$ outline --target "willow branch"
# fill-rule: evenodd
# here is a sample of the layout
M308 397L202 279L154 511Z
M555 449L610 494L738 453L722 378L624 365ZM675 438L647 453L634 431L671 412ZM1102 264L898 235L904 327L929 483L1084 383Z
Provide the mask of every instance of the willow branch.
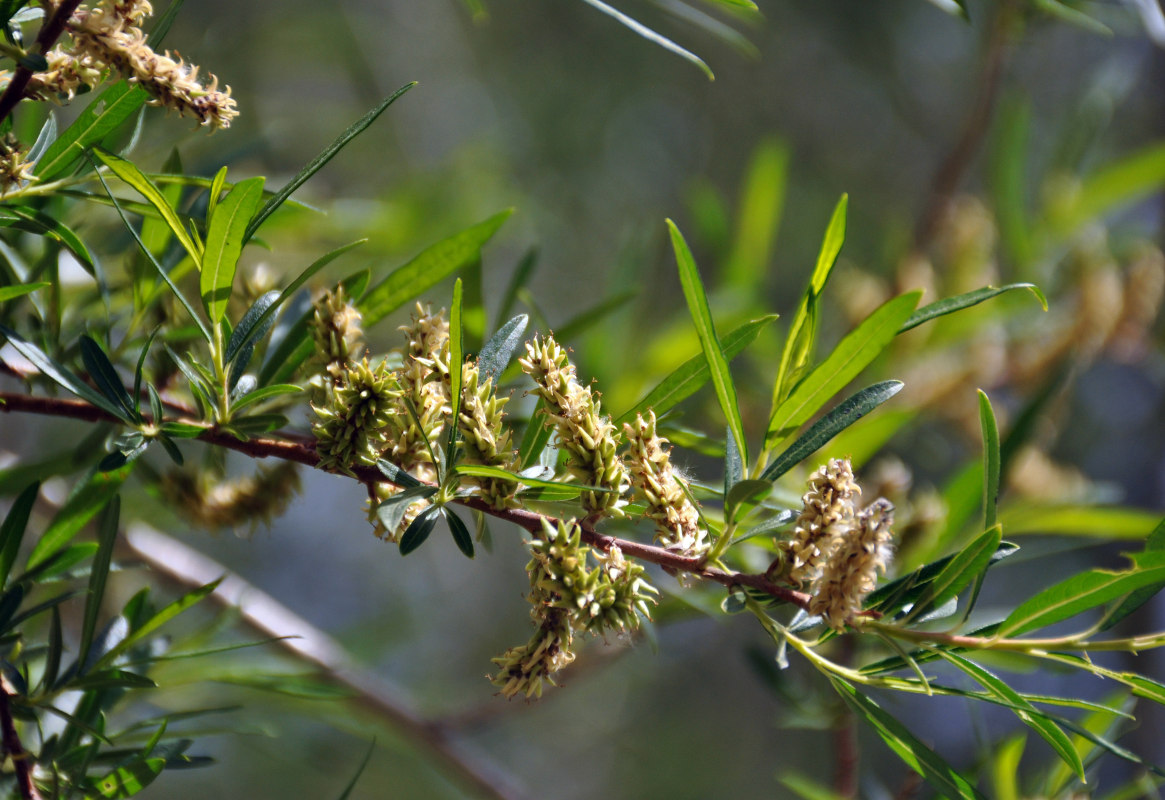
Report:
M427 720L402 697L402 692L379 675L355 663L342 645L266 593L229 571L226 567L182 543L143 525L134 525L126 533L125 539L135 555L152 569L187 587L199 587L227 575L210 597L222 605L238 612L242 620L261 634L278 639L277 644L301 660L311 663L330 681L351 691L358 708L375 713L404 734L408 740L424 748L478 795L499 800L515 800L523 796L513 785L513 780L453 739L449 727Z
M807 610L810 598L808 594L774 583L761 574L741 573L708 566L703 558L680 555L662 548L604 534L587 521L580 521L582 541L606 552L617 546L625 556L658 565L668 570L685 573L732 588L741 587L749 588ZM205 443L239 452L254 458L276 458L317 468L320 458L311 442L271 438L252 438L245 441L226 431L211 427L195 438ZM84 401L0 392L0 411L30 413L95 422L120 423L118 419ZM555 519L523 509L496 510L478 498L459 498L457 502L514 524L532 533L541 533L543 519L554 524ZM353 477L368 485L391 482L378 468L354 464L350 471Z
M22 800L37 800L41 797L32 780L30 765L30 755L24 748L17 732L12 715L8 688L0 680L0 737L2 741L4 753L12 759L19 795Z
M28 52L42 55L48 52L63 33L68 20L80 4L81 0L63 0L52 12L52 3L45 3L47 20L39 31L34 48ZM23 99L25 90L33 74L32 70L20 63L0 99L0 122L7 118L19 102Z

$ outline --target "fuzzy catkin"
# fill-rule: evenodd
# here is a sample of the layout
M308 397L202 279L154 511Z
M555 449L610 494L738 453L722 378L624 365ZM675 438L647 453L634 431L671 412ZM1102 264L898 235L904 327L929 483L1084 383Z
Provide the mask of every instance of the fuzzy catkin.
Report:
M855 500L861 493L848 459L831 459L810 476L809 489L802 498L803 508L796 522L792 537L779 543L787 561L787 578L794 586L801 586L815 580L836 541L836 534L847 529L852 524L855 514Z
M647 508L646 516L655 522L657 529L655 539L669 550L689 556L702 555L708 547L698 512L677 480L670 462L670 448L665 448L667 440L657 436L655 411L649 411L647 419L638 414L634 425L628 423L624 425L624 434L629 446L626 458L628 464L631 484L637 496L643 500Z
M864 598L875 588L878 574L885 572L891 555L890 542L892 537L893 507L886 499L879 499L858 513L851 528L835 536L836 542L820 575L813 585L809 613L822 616L830 627L840 632L861 609Z
M467 362L462 366L462 389L458 424L467 463L510 469L514 466L515 452L511 444L511 433L504 423L504 407L510 398L498 398L491 378L482 379L477 363ZM514 497L517 487L515 482L492 478L471 478L479 487L481 497L495 509L517 507Z
M260 523L269 524L272 519L282 514L301 486L295 462L281 461L270 467L260 466L254 475L217 481L182 470L171 470L162 477L159 487L162 497L179 511L183 518L205 529L216 530Z

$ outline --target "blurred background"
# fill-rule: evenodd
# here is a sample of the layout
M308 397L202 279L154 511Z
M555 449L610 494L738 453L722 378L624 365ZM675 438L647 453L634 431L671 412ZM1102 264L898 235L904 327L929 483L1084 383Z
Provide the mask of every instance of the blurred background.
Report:
M862 482L900 493L907 564L938 554L946 520L943 488L979 450L975 387L990 391L1005 430L1036 397L1049 397L1009 478L1012 502L1120 503L1159 514L1165 503L1165 365L1161 353L1161 183L1165 181L1165 50L1153 43L1135 3L1088 4L1109 32L1023 10L1000 22L1000 3L968 2L969 22L923 0L760 0L761 14L733 15L670 0L620 6L705 59L717 80L579 1L485 0L485 10L457 0L246 3L208 0L184 8L166 42L231 86L242 113L229 130L207 137L184 120L153 115L134 160L157 170L175 136L186 168L205 176L230 163L232 179L261 174L278 187L365 110L410 80L417 86L295 196L318 209L282 212L263 231L271 249L251 264L280 275L351 239L371 238L330 280L367 264L379 278L428 245L511 206L517 211L485 250L481 276L490 330L507 283L524 260L535 269L520 307L542 329L566 330L583 379L595 378L607 410L618 414L697 348L662 223L672 217L692 243L720 328L797 305L837 198L848 193L848 233L838 272L827 293L822 342L832 344L892 291L926 287L923 303L991 283L1034 280L1053 302L1045 315L1031 296L1007 296L924 338L904 337L890 360L871 371L906 380L886 446L862 468ZM303 491L276 522L207 535L144 489L131 501L149 523L211 556L332 637L429 719L446 722L475 759L500 773L515 796L554 798L792 796L777 780L792 769L828 784L833 771L835 698L801 662L779 671L772 646L752 619L699 613L723 599L713 588L678 601L672 577L655 575L665 595L655 627L634 647L593 641L563 684L534 705L493 696L490 658L529 636L521 533L495 525L492 551L467 562L443 535L407 560L371 535L358 485L319 473L303 476ZM374 737L373 757L351 797L462 797L473 793L414 737L316 681L264 690L254 674L311 672L273 650L241 651L208 676L198 662L168 665L159 706L245 705L216 717L195 749L222 762L213 769L168 773L145 797L337 797ZM950 700L917 702L882 699L953 763L972 768L1013 720ZM715 398L702 392L669 421L677 461L701 480L719 481ZM760 431L783 332L778 321L734 367L752 432ZM1038 577L1039 586L1089 564L1118 565L1120 548L1097 549L1080 537L1022 537L1027 553L1056 553ZM907 770L863 730L861 797L910 797ZM1020 555L987 582L981 614L1031 594ZM1104 699L1110 688L1047 672L1015 678L1022 688ZM1163 718L1147 716L1122 743L1161 762ZM4 431L5 449L77 433L60 422ZM188 622L237 641L261 638L229 615ZM1136 153L1142 158L1107 197L1088 179ZM404 312L371 332L374 351L399 346ZM1035 776L1051 755L1040 740L1030 742L1022 766ZM958 174L947 202L936 202L933 187L953 162ZM1136 630L1165 628L1160 606L1135 619ZM1165 679L1161 657L1147 654L1137 669ZM127 596L147 578L127 568L120 589ZM423 299L435 307L448 305L449 285Z

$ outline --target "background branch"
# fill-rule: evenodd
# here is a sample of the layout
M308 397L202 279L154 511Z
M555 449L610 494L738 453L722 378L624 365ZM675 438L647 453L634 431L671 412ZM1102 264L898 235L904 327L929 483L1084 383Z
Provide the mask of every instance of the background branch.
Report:
M22 743L16 730L11 710L10 697L7 685L0 679L0 736L2 740L4 752L12 759L19 796L24 800L37 800L41 797L32 781L29 756Z

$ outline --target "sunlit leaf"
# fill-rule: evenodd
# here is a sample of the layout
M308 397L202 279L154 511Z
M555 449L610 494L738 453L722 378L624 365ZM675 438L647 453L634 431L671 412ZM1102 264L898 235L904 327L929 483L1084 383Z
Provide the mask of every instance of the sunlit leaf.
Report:
M104 91L87 106L78 117L48 148L36 163L35 172L41 182L47 182L60 176L89 148L104 138L128 119L149 99L149 94L139 85L120 80Z
M627 15L599 0L582 0L587 4L616 20L640 36L694 64L702 70L709 80L714 80L714 74L705 62L693 53Z
M901 326L897 333L903 333L936 318L976 305L1001 294L1017 289L1028 289L1039 301L1044 311L1048 310L1048 302L1042 291L1033 283L1013 283L998 287L987 287L929 304L915 311Z
M985 392L978 390L979 412L983 442L983 457L984 485L983 492L984 526L988 528L996 524L996 510L1000 488L1000 446L998 429L994 412L989 399Z
M256 177L239 182L216 207L209 223L201 266L200 291L207 314L212 325L217 325L225 313L230 296L237 264L244 242L244 233L262 198L264 178Z

